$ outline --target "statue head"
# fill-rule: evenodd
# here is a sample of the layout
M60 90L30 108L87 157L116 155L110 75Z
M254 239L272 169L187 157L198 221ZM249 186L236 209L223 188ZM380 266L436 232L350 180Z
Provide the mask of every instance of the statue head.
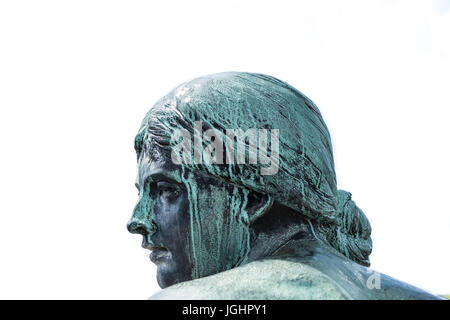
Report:
M286 235L307 230L316 238L346 257L367 267L372 247L370 225L364 214L351 199L351 193L337 189L330 136L320 113L315 104L296 89L281 81L266 75L248 73L230 72L202 77L182 84L156 103L147 114L135 139L138 164L137 186L139 191L139 199L128 225L129 232L143 234L143 247L152 250L150 258L158 266L157 277L159 285L164 288L173 284L218 273L270 255L288 239Z

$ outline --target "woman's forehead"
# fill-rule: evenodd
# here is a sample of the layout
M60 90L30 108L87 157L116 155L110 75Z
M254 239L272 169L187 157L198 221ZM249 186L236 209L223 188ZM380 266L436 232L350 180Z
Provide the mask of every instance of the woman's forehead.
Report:
M188 182L192 183L195 180L201 181L206 184L210 184L218 186L229 187L234 185L241 188L245 188L243 186L239 186L225 179L214 176L204 171L194 167L174 163L171 158L171 152L170 148L162 148L158 146L154 146L151 150L152 151L146 150L140 154L138 161L138 175L136 182L139 186L143 186L147 182L164 180L184 184Z
M147 180L156 179L163 180L164 176L168 180L173 180L177 182L181 183L182 179L181 177L182 171L182 167L172 162L170 155L170 150L165 150L161 148L155 147L151 151L147 150L141 153L138 162L138 184L143 185Z

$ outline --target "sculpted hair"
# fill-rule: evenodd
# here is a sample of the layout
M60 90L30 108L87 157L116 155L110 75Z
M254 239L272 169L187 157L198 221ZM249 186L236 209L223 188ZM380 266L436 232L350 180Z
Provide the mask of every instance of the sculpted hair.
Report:
M201 121L206 128L247 130L252 128L279 129L279 167L277 173L272 175L262 175L258 172L262 164L236 164L228 165L182 164L196 170L200 170L247 189L272 196L274 200L304 215L312 224L313 230L318 238L329 243L336 250L355 262L366 266L370 266L369 257L372 250L371 231L370 223L361 209L356 206L349 192L337 189L330 135L320 112L313 102L300 92L286 83L267 75L237 72L228 72L198 78L182 84L156 103L146 115L135 141L135 148L139 157L142 152L156 152L154 146L167 149L173 147L172 134L176 129L184 129L193 133L194 121Z

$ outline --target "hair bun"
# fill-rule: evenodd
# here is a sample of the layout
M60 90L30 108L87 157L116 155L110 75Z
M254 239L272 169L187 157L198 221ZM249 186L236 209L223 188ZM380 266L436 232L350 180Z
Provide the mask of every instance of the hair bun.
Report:
M343 190L338 190L337 199L337 215L336 224L334 230L327 235L327 239L332 246L349 258L363 265L368 266L370 265L369 256L372 250L371 229L370 223L362 210L356 206L355 202L350 198L352 197L351 193Z

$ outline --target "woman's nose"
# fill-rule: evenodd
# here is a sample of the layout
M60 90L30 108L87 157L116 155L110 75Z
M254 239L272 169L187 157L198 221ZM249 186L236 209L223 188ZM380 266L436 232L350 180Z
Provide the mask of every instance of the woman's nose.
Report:
M153 229L148 222L140 221L142 220L132 218L128 223L127 226L128 231L131 233L145 235L149 234L153 232Z
M146 210L146 206L141 205L141 203L138 203L135 208L133 214L132 218L130 220L127 224L127 228L130 233L146 235L156 233L156 225L152 218L153 215Z

